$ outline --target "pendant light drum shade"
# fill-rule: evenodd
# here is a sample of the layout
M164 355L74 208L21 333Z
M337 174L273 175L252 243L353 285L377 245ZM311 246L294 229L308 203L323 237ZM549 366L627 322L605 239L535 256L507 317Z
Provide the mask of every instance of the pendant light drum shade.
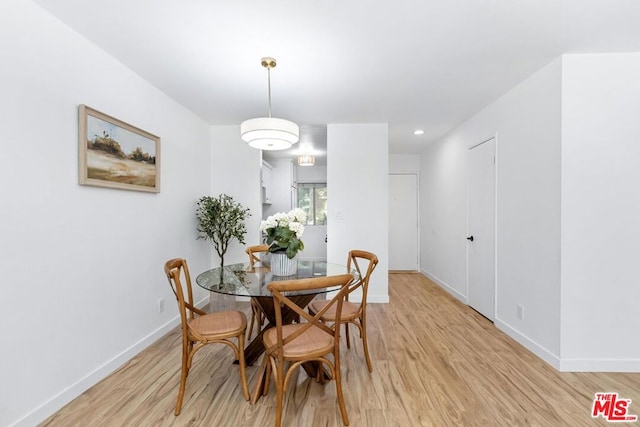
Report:
M269 57L263 57L260 64L267 69L268 81L268 117L261 117L247 120L241 123L240 128L241 139L248 143L250 147L263 150L282 150L290 148L293 144L298 142L299 138L299 128L297 124L286 119L274 118L271 115L271 93L270 70L276 66L276 59Z
M290 147L299 140L299 126L295 123L284 119L268 117L261 117L247 120L241 123L240 130L242 140L248 143L250 147L263 150L282 150Z
M297 158L297 162L298 166L314 166L315 164L315 157L314 155L306 154L302 154L304 155L299 155Z

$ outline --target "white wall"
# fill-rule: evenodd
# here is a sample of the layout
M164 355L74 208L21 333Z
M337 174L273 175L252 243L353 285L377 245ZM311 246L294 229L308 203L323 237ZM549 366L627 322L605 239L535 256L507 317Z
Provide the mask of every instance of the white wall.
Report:
M225 264L245 262L249 259L244 251L246 246L260 244L261 235L259 229L262 208L261 199L260 169L262 164L261 151L250 147L241 139L239 126L211 126L211 133L211 196L217 196L223 193L233 197L235 201L250 209L251 216L246 221L247 233L245 237L246 245L240 244L235 240L231 243L225 256ZM219 266L219 258L213 249L214 266Z
M389 156L389 173L395 173L399 174L406 173L416 173L416 174L420 172L420 163L421 159L420 155L416 154L393 154Z
M344 263L350 249L360 249L375 252L380 261L371 278L368 301L373 302L388 302L388 178L389 166L388 143L388 124L329 124L327 128L328 161L327 170L327 179L329 199L328 208L328 237L327 258L329 262ZM354 164L367 165L367 167L354 167Z
M561 138L560 105L561 62L558 58L477 114L440 141L427 147L422 155L421 172L421 266L423 271L465 303L467 298L466 265L466 189L469 148L497 134L497 212L496 325L549 362L557 366L560 353L560 149ZM519 320L516 315L517 304L525 307L525 320Z
M187 257L194 272L210 265L210 251L205 243L196 241L195 200L210 191L209 127L201 120L31 2L4 0L0 6L0 49L3 55L0 70L0 110L3 140L0 145L2 198L0 209L0 259L4 285L0 306L0 334L3 338L0 371L0 425L34 425L88 388L177 324L175 301L162 270L164 261L175 256ZM126 191L78 185L78 105L83 103L162 137L161 194ZM156 307L158 298L165 298L166 311L158 314ZM196 291L199 300L206 299L208 293Z
M326 183L327 177L327 165L318 165L316 166L296 166L296 174L297 182L304 183Z
M640 84L640 53L625 54L566 55L563 60L563 75L562 214L562 368L570 370L609 370L640 371L640 311L638 307L640 292L637 264L640 253L640 169L637 164L640 159Z
M454 134L445 139L429 145L422 154L420 184L420 218L421 232L420 267L424 273L442 286L459 299L466 303L466 227L466 183L467 149L468 142L462 136Z
M462 300L466 301L466 287L461 273L466 269L463 247L451 241L460 238L464 230L463 219L455 213L466 210L461 193L466 179L466 147L497 134L497 189L497 326L561 371L638 371L640 367L640 341L633 339L640 327L640 313L634 305L640 296L635 264L640 248L640 200L637 195L640 124L636 114L640 109L640 87L637 80L640 70L640 53L565 55L545 67L462 125L441 141L427 148L422 156L422 201L428 200L422 211L423 237L423 264L425 272ZM517 304L525 307L525 320L517 320Z

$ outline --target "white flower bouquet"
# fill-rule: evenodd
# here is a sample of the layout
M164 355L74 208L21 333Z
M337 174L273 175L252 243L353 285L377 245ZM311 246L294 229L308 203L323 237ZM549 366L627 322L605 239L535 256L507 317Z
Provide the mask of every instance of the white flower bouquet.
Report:
M300 239L304 231L303 223L306 223L306 214L302 209L296 208L287 213L277 213L269 217L261 222L260 229L266 235L265 242L270 246L268 251L272 253L285 252L289 259L294 258L299 251L304 249L304 244Z

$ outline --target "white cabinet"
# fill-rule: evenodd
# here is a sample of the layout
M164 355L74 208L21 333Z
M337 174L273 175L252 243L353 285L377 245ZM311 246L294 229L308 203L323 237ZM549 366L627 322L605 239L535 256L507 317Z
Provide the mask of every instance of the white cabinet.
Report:
M272 204L273 180L273 170L272 166L267 163L263 161L261 172L261 182L262 204Z
M292 202L294 192L292 176L292 163L290 159L270 159L266 166L263 162L262 170L263 184L263 202L262 209L263 219L278 212L287 212L296 206Z
M290 168L290 180L291 184L290 193L290 197L291 209L296 208L297 206L298 195L297 192L298 183L297 178L297 171L298 167L292 162Z
M296 166L292 161L291 168L291 185L293 188L297 188L298 182L298 166Z

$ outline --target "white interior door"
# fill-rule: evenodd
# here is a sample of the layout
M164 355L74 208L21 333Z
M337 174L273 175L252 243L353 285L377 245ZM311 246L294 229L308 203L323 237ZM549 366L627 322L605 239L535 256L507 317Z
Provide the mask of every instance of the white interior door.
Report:
M389 270L406 270L413 271L418 270L418 179L417 174L389 174Z
M468 304L489 319L493 321L495 317L495 203L496 199L495 168L495 137L474 147L469 150L468 215L467 253L468 257Z

